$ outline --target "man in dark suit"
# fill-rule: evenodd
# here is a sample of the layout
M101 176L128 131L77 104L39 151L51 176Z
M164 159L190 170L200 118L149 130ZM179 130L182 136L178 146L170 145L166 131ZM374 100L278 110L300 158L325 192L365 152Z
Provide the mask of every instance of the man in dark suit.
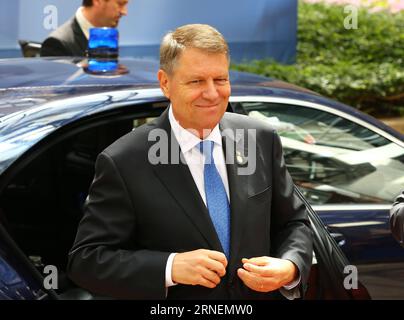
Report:
M396 199L391 209L390 214L390 225L393 235L400 244L404 247L404 191L402 191L402 192Z
M155 121L140 127L116 141L97 157L95 177L86 200L84 217L80 223L74 245L69 254L68 272L73 281L92 292L118 298L141 299L269 299L285 297L291 299L302 296L311 265L312 255L312 236L305 206L295 192L293 182L285 167L280 140L273 128L249 117L225 112L230 94L228 46L222 35L209 25L185 25L165 35L160 48L160 69L158 73L160 87L171 103L170 107Z
M81 57L85 56L88 44L89 34L89 29L93 27L117 27L121 17L127 14L127 8L128 0L83 0L82 6L76 12L75 16L51 33L47 39L42 44L40 56L74 56Z

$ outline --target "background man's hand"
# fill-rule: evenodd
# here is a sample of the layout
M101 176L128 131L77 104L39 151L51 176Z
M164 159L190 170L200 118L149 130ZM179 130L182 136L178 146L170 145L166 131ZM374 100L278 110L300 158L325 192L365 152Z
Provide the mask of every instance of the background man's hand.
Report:
M199 285L210 288L216 287L220 282L220 278L224 276L226 272L227 260L225 255L221 252L203 249L199 249L193 251L176 254L173 260L172 273L172 279L174 283L193 285Z
M262 256L264 257L259 257L247 259L242 259L243 267L237 270L237 274L247 287L253 290L261 292L267 292L276 290L285 285L286 285L296 279L298 275L298 270L294 263L288 260Z

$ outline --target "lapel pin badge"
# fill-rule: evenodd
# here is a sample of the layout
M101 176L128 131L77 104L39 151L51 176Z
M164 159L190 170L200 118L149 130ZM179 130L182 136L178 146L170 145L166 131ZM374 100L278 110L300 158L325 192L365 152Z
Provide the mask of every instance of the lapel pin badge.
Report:
M236 151L236 157L237 163L241 165L245 164L246 161L241 154L240 151Z

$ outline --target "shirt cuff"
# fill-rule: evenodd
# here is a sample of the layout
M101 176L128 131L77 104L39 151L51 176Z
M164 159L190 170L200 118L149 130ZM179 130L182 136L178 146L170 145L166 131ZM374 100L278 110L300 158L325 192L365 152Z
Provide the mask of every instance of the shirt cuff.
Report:
M172 281L172 270L173 260L175 256L178 253L171 253L168 258L167 260L165 272L165 287L168 288L168 287L178 285Z
M291 300L296 299L301 297L300 295L300 291L298 285L299 285L301 281L301 276L299 272L299 277L295 280L294 280L290 283L286 285L285 285L279 289L281 294L286 298L289 300Z
M287 289L285 290L290 290L296 287L300 284L301 280L301 277L299 273L299 277L295 280L294 280L288 284L284 285L283 288Z

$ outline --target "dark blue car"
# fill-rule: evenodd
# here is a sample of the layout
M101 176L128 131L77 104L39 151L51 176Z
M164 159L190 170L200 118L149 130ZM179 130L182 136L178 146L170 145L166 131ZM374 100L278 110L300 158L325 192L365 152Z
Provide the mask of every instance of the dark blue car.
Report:
M118 72L110 74L93 74L87 71L85 62L72 59L50 59L14 59L0 60L0 299L47 299L51 298L80 299L95 298L91 294L76 287L64 274L68 250L72 245L78 223L82 215L82 206L93 178L96 155L121 136L160 115L169 104L159 88L156 78L158 63L146 60L122 59ZM404 188L404 136L375 119L349 107L287 83L254 75L235 72L231 73L232 93L228 111L244 114L267 122L276 128L282 139L285 160L297 187L307 200L315 239L315 257L306 299L347 299L372 297L378 299L404 299L404 251L393 238L389 229L389 210L394 198ZM47 277L46 266L54 266L58 271L57 287Z

